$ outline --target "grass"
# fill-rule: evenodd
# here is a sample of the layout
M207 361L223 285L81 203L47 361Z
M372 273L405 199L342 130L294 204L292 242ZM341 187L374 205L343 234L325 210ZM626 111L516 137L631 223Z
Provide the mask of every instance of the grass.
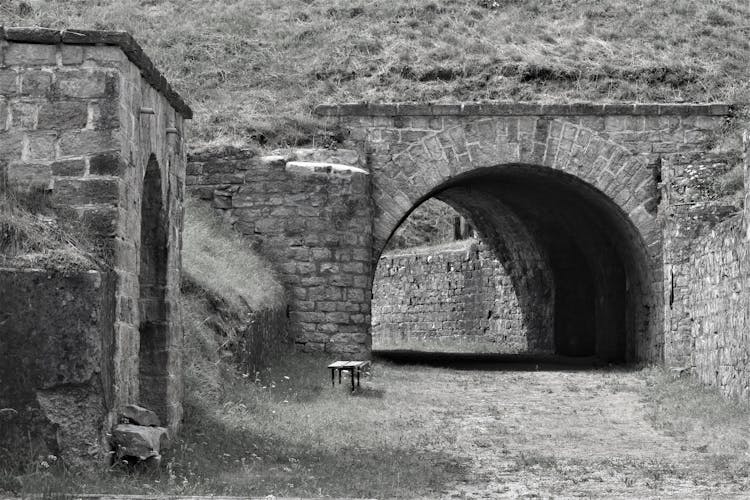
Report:
M185 205L185 226L183 236L183 276L199 288L226 302L236 310L256 310L279 307L285 304L284 289L269 263L251 249L249 240L240 236L219 218L207 203L188 198Z
M332 358L312 355L290 354L282 357L255 379L221 362L210 334L202 335L191 334L185 421L182 437L165 456L161 471L152 474L133 472L118 467L107 471L68 472L56 467L38 468L21 477L17 491L24 493L47 491L79 493L88 492L195 495L200 494L305 496L392 497L432 496L464 471L463 460L441 449L455 440L438 420L417 426L413 425L415 415L408 404L413 398L410 390L387 394L371 384L353 396L347 388L348 382L331 389L326 365ZM403 384L411 374L380 365L376 370L375 378Z
M260 374L246 374L221 360L219 340L210 329L192 329L188 338L186 411L182 436L165 455L161 471L153 473L135 472L118 466L110 470L66 471L58 466L35 465L26 474L0 482L20 494L32 492L195 495L376 497L380 498L462 496L464 487L516 496L523 492L558 495L609 496L625 493L634 498L649 492L688 491L694 486L741 485L748 466L743 446L699 448L705 443L700 434L742 438L748 430L748 409L725 401L689 380L672 378L665 370L647 368L638 372L567 371L547 373L497 369L479 372L377 362L359 392L350 393L347 382L331 387L326 365L332 358L321 355L285 354ZM684 452L640 449L639 444L651 430L682 443ZM639 429L637 418L623 428L618 428L640 397L648 420L641 436L615 437L625 429ZM185 310L190 316L200 308L187 298ZM606 444L623 438L623 446L607 451ZM668 425L687 430L677 433Z
M0 16L7 25L38 25L59 28L126 29L135 35L175 87L195 107L196 115L191 132L193 142L254 142L271 146L309 143L321 124L311 111L315 104L358 101L482 101L486 100L687 102L748 101L750 96L750 23L750 4L743 0L677 0L669 3L656 0L573 0L569 2L460 0L405 0L400 2L352 0L184 0L177 2L150 0L13 0L0 4Z
M43 193L31 193L25 196L13 196L0 192L0 267L21 268L41 268L65 273L99 268L102 264L98 251L84 232L71 230L72 226L77 226L69 215L63 212L53 215Z
M415 208L399 226L388 242L384 252L386 253L406 248L434 245L452 241L454 236L454 218L459 216L458 212L449 205L434 198L430 198Z
M704 452L710 452L721 454L746 453L750 448L750 426L748 422L748 404L729 400L722 397L717 390L705 386L693 378L685 376L679 377L665 369L652 369L647 374L648 391L643 394L644 400L650 409L648 416L655 428L672 435L682 436L696 448Z

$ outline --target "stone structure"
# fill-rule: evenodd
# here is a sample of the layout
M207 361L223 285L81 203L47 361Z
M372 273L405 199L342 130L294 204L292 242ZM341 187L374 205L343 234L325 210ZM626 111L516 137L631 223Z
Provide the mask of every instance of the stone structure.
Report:
M747 368L750 360L750 258L747 235L748 207L746 200L744 212L734 203L727 203L726 186L719 182L722 173L730 170L743 160L734 155L675 155L666 162L664 186L665 238L665 294L667 357L673 364L693 369L700 380L719 389L726 395L750 400L750 373ZM746 149L744 160L746 197L748 192L748 158Z
M194 151L190 156L187 181L190 191L205 199L212 199L215 207L223 212L236 229L256 242L257 248L273 262L290 292L290 333L303 350L365 355L369 349L371 252L369 175L356 165L358 156L349 151L327 152L300 150L277 156L258 157L254 151L229 148Z
M342 130L349 135L343 146L358 152L357 157L341 161L364 170L357 193L343 190L358 207L356 230L342 232L324 214L326 208L305 189L266 181L271 163L248 159L232 165L214 157L212 171L198 171L206 165L199 160L189 181L217 206L229 211L233 223L265 245L284 251L283 265L289 279L340 287L333 295L348 298L337 306L365 314L369 311L369 283L373 276L373 264L334 269L325 251L318 256L305 247L300 258L292 254L305 238L286 229L299 224L299 203L316 207L315 238L329 238L328 249L356 244L361 257L376 263L389 237L415 206L432 196L449 204L473 222L486 245L509 275L528 328L553 336L555 353L574 355L595 355L603 360L660 361L665 356L663 283L662 224L658 216L663 159L672 154L705 154L732 113L728 105L553 105L513 104L429 105L364 105L320 106L316 112L327 119L329 128ZM300 305L292 304L292 330L301 345L317 349L366 352L370 346L365 334L348 338L356 343L330 342L346 323L331 321L318 303L296 289L310 316L296 316ZM266 192L261 203L242 201L226 189L236 182L235 190ZM336 184L322 189L335 200ZM310 318L322 320L312 328ZM273 195L265 188L269 186L279 191ZM275 220L267 217L275 209ZM347 281L357 280L353 289Z
M548 328L531 331L521 308L510 278L497 260L478 240L470 239L441 245L390 252L382 255L378 263L373 283L372 326L373 347L395 345L404 340L440 339L477 340L494 343L498 353L547 353L553 350L551 309L546 309Z
M4 269L0 283L1 353L14 363L0 371L0 408L10 408L16 416L11 425L44 425L51 430L44 435L49 452L71 457L85 448L100 452L120 408L135 402L154 409L174 432L182 418L180 351L182 340L179 305L181 233L185 169L183 123L192 113L129 35L119 32L0 28L0 187L3 196L22 197L42 191L58 214L90 237L102 252L103 266L90 274L63 276L44 271L24 272ZM25 339L30 335L39 336L43 358L30 357ZM29 372L35 375L19 381L13 374ZM48 278L46 292L39 292L37 283ZM77 428L85 428L84 436L76 436ZM51 349L42 348L42 337Z

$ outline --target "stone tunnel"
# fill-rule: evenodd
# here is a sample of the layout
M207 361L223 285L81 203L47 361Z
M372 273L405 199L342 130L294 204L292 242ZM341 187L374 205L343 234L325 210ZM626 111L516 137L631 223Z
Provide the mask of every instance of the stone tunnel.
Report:
M685 341L676 335L665 272L672 254L664 251L671 207L662 202L662 168L676 156L692 155L700 161L733 112L730 105L582 104L560 105L497 103L453 105L407 104L359 104L318 107L316 111L344 139L340 149L284 151L275 156L259 157L251 150L225 149L196 151L189 159L187 182L189 191L212 202L240 232L255 240L257 248L273 259L292 295L290 314L292 333L300 349L367 357L371 350L371 305L373 278L384 247L401 223L425 200L437 197L473 221L484 243L507 271L530 334L540 349L565 355L594 357L604 361L681 362Z

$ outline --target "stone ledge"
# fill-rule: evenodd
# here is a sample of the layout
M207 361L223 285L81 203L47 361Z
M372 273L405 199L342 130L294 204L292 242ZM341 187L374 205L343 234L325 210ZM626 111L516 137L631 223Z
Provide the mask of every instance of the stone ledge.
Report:
M15 42L45 44L98 45L110 45L119 46L131 62L139 68L144 79L152 85L154 89L163 94L170 104L186 119L192 119L193 113L191 109L156 68L151 60L131 35L123 31L85 30L71 29L59 30L37 27L5 27L0 24L0 40Z
M608 116L621 115L680 115L729 116L733 111L733 106L725 103L683 104L636 103L632 104L617 103L607 104L592 103L551 104L500 102L492 103L468 103L446 104L416 103L394 103L382 104L370 103L327 105L320 105L315 108L315 113L321 116L530 116L568 116L591 115Z
M306 174L361 174L368 175L367 171L358 167L324 162L291 161L286 163L285 171Z

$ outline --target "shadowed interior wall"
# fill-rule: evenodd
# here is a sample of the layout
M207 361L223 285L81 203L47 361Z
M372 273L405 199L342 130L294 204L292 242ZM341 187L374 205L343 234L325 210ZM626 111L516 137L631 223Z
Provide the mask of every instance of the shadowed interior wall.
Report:
M501 263L484 243L472 238L445 244L389 252L380 257L373 284L372 329L373 349L407 348L418 349L421 342L428 341L426 345L440 345L449 346L456 342L478 346L498 352L507 353L552 352L552 337L536 337L536 333L548 334L550 328L532 330L521 307L511 279Z
M157 161L152 156L147 165L144 179L141 212L141 236L139 286L140 293L139 302L140 323L139 330L140 337L139 354L139 398L142 405L156 412L163 421L167 421L167 393L169 348L165 298L167 269L167 227L165 219L160 168Z

